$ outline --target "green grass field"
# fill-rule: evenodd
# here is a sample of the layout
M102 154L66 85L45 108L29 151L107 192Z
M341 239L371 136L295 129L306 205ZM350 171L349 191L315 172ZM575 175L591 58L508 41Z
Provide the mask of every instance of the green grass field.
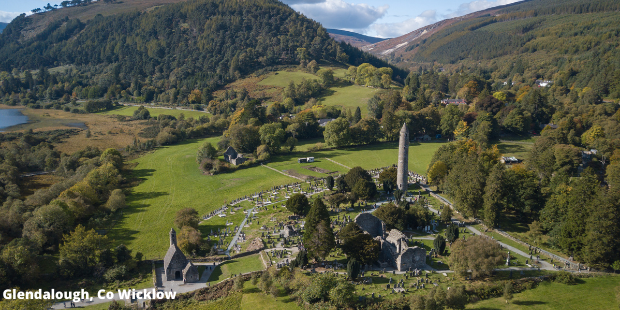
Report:
M298 182L298 180L261 166L253 167L213 176L203 175L195 161L195 153L204 140L216 144L219 138L215 137L202 140L191 140L174 146L164 147L135 160L136 166L129 178L139 178L143 182L133 188L127 197L128 205L117 225L109 233L109 237L117 243L124 243L135 252L141 252L149 259L158 259L163 257L168 246L167 236L170 228L174 227L174 216L178 210L188 207L197 209L199 215L203 215L220 207L231 200L279 185ZM322 178L329 174L306 169L311 166L345 174L349 169L326 159L328 158L349 167L361 166L366 169L370 169L388 166L397 163L397 142L389 142L365 146L326 150L314 152L302 152L273 156L267 165L280 171L291 170L299 174ZM444 142L411 143L409 153L409 169L419 174L425 174L433 154ZM204 235L216 229L225 227L225 220L232 221L237 226L244 217L242 211L224 218L211 219L199 227ZM315 156L315 163L297 164L297 158Z
M163 258L168 247L168 233L174 225L174 215L180 209L190 207L195 209L202 215L220 207L227 201L281 184L291 183L296 180L263 167L256 167L214 176L203 175L194 159L197 149L205 140L192 140L173 146L161 148L136 160L137 165L129 177L139 178L144 181L135 187L127 197L128 206L123 211L122 218L108 236L117 243L124 243L135 252L142 252L146 259ZM212 227L203 224L200 229L206 234ZM205 139L215 144L219 138Z
M243 296L241 300L240 309L245 310L296 310L300 309L293 299L288 296L282 296L276 298L270 295L267 295L259 291L259 289L248 281L244 285ZM281 295L283 293L281 289Z
M367 115L367 101L380 89L370 88L350 84L346 82L340 82L336 85L331 87L319 98L319 103L328 106L338 106L351 109L353 111L359 106L364 116ZM277 71L264 79L257 84L261 85L283 87L289 86L290 81L294 81L297 85L303 79L318 79L318 77L309 73L298 71ZM334 68L330 67L334 72L335 77L343 78L346 71L344 68Z
M379 89L360 86L347 83L342 83L327 90L326 94L319 99L319 103L328 106L338 106L351 109L351 113L355 111L356 107L360 107L363 116L367 116L367 102Z
M199 111L193 111L171 109L167 109L154 107L150 107L145 105L145 106L149 111L151 116L155 117L161 114L170 115L174 116L178 118L182 112L186 118L194 117L192 118L198 118L205 115L209 116L210 114L205 112ZM135 111L139 108L135 106L124 106L111 110L103 112L97 114L110 115L114 115L133 116L134 111Z
M526 160L529 153L532 148L533 144L531 143L516 141L504 141L502 142L497 142L498 148L501 153L505 156L513 156L521 160Z
M309 79L318 79L317 76L309 73L298 71L278 71L268 75L269 76L258 83L259 85L272 86L283 87L287 87L291 81L298 84L304 79L308 80Z
M398 145L396 142L390 142L371 145L313 152L296 153L274 156L267 165L275 168L281 171L286 170L293 169L303 174L314 176L323 177L327 176L327 174L313 172L304 168L306 166L314 166L332 171L345 172L349 169L325 159L328 158L351 168L356 166L360 166L366 169L372 169L391 165L396 163L398 155L397 149ZM409 151L409 170L413 171L420 174L425 174L429 163L436 150L443 144L439 143L411 143ZM315 157L315 163L297 163L298 157Z
M581 279L579 284L571 285L556 283L542 282L537 288L516 294L511 302L508 305L503 298L496 298L482 301L468 305L467 309L579 309L618 309L618 303L616 299L617 288L620 284L620 277L616 276L605 276L607 277Z
M210 277L208 282L213 284L218 283L226 279L231 277L231 275L236 274L246 273L254 271L263 270L264 266L260 258L259 259L259 254L255 254L237 259L233 259L225 262L219 265L213 272Z
M135 160L137 164L130 177L139 178L144 181L132 189L127 198L128 206L123 212L122 219L109 233L109 237L119 243L124 243L135 252L142 252L147 259L163 257L168 246L167 236L170 228L174 227L174 217L177 210L188 207L194 208L202 215L218 208L227 201L281 184L293 183L297 180L260 166L240 170L214 176L202 175L195 160L195 154L202 141L209 141L215 144L219 138L210 138L205 140L185 142L174 146L164 147ZM346 172L346 168L332 163L323 158L328 157L349 167L360 166L367 169L391 165L397 161L397 143L382 143L374 145L338 150L330 150L313 153L302 153L302 157L315 156L318 160L315 166L334 171ZM410 148L409 168L418 173L424 173L433 154L442 143L428 143L424 144L413 144ZM326 175L301 168L302 164L297 164L296 158L301 156L299 153L273 157L269 165L281 171L292 168L300 173L321 177ZM200 226L202 233L209 233L211 229L220 228L222 223L212 221ZM227 218L239 221L243 216Z

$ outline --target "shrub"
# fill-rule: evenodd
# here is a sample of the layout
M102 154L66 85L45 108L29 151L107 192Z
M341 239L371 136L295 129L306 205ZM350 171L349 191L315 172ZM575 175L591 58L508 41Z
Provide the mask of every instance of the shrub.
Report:
M107 283L108 282L113 282L117 280L121 280L124 279L127 273L126 268L126 266L122 265L118 266L115 266L107 270L103 276Z
M558 272L555 276L554 282L558 283L562 283L568 285L572 285L576 284L576 279L570 272L562 271L563 272Z

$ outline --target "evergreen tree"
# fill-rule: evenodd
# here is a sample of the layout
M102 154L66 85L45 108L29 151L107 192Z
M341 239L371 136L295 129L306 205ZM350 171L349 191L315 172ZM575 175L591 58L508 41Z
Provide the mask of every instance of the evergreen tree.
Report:
M441 212L440 220L445 223L450 223L453 213L451 206L445 205Z
M334 180L333 176L329 175L331 176L326 177L325 181L326 183L326 187L331 191L333 189L334 185Z
M357 106L351 121L351 124L354 125L358 123L361 119L362 118L361 114L361 110L359 106Z
M351 258L348 262L347 267L347 275L350 280L355 280L359 274L360 270L360 264L355 258Z
M334 234L331 226L331 222L327 208L321 198L316 198L307 216L305 224L305 230L303 238L304 245L308 252L308 255L318 260L326 257L335 246Z
M434 249L441 255L444 253L446 245L446 241L444 237L443 236L438 234L433 243Z
M485 188L483 208L484 220L485 225L490 228L496 227L499 222L500 213L504 207L504 164L498 163L493 167L489 176L487 179L487 183Z
M447 229L447 234L446 236L449 243L452 243L456 241L459 237L459 229L457 225L453 224L451 224Z
M287 210L295 214L300 215L305 215L307 214L310 207L307 197L303 194L298 193L293 195L292 195L285 203Z

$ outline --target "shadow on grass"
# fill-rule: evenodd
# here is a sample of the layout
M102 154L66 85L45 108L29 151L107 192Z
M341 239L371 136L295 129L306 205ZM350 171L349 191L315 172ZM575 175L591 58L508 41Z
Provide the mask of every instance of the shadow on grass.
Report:
M501 153L505 153L520 154L526 153L530 150L524 146L526 145L516 144L509 145L507 144L497 144L498 148Z
M154 199L162 196L169 195L169 193L165 192L131 192L127 197L127 201L131 206L133 202L140 202L144 200L150 199ZM126 209L123 211L126 212L134 213L134 208L131 207ZM136 204L136 206L140 206L142 204Z
M209 278L208 280L207 278L207 282L210 282L218 280L218 279L221 280L220 277L221 275L222 277L223 273L220 267L218 266L211 274Z
M540 301L513 301L512 303L516 305L523 306L530 306L546 304L546 302Z
M224 229L227 227L224 225L214 225L202 224L198 226L198 229L203 236L208 236L213 232L217 232L219 228L220 229ZM218 237L216 237L212 240L214 240Z

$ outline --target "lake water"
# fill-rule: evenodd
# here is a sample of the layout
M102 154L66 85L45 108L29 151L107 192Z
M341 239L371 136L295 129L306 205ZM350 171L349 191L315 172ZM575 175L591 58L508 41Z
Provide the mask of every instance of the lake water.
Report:
M17 125L27 123L29 119L27 116L23 115L19 109L0 109L0 132L5 130L6 128Z

